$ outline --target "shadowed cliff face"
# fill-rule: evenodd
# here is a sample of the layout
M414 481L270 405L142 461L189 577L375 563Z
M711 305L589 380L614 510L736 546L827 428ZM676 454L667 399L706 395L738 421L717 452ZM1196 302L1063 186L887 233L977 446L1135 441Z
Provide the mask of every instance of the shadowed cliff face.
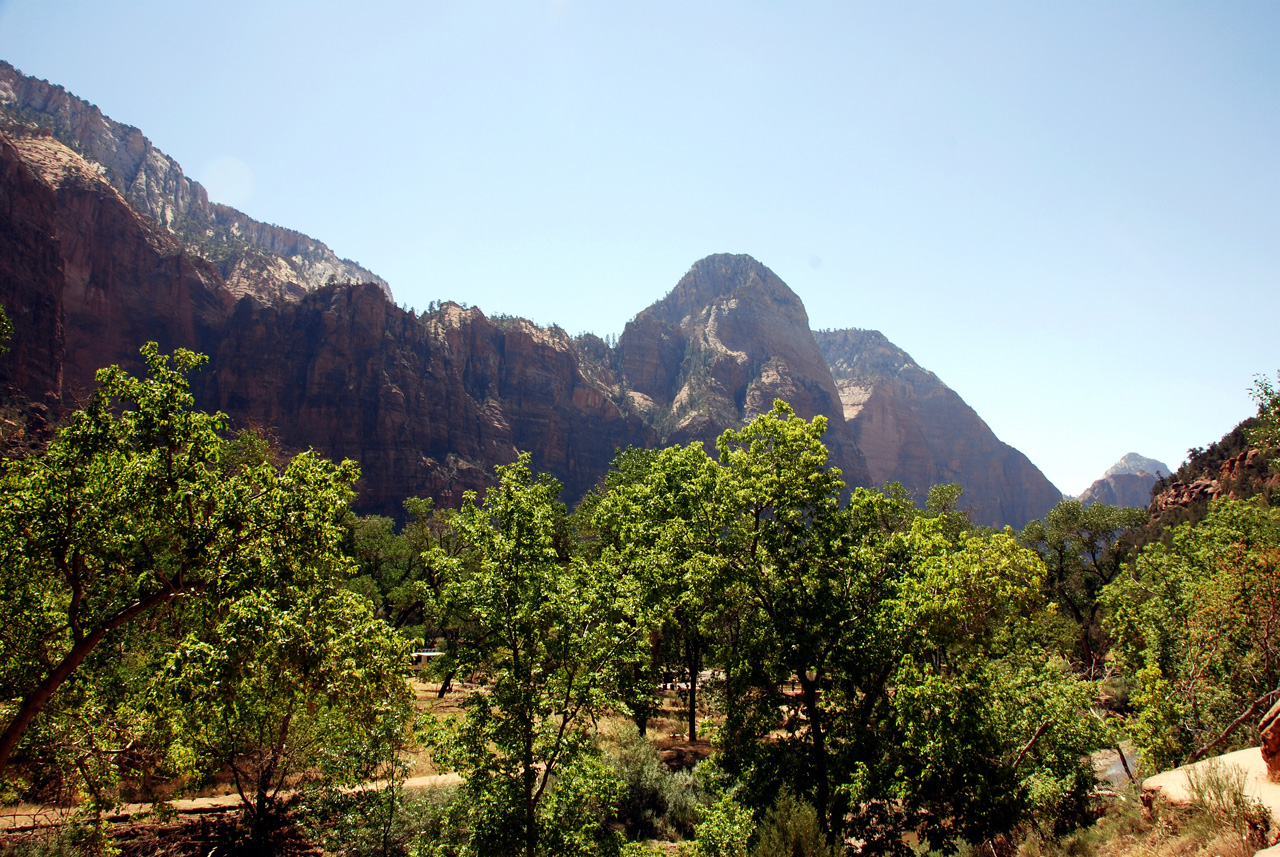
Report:
M551 473L564 484L566 500L577 500L603 477L618 445L652 446L657 439L638 418L624 414L608 396L583 376L576 353L564 333L543 330L522 319L497 326L476 309L464 310L452 303L421 319L392 305L375 285L324 287L299 301L267 306L241 300L214 353L212 370L197 380L201 401L243 421L272 426L287 447L313 446L332 458L350 457L362 464L359 508L394 514L406 496L432 496L445 505L458 505L465 490L481 490L494 482L493 465L513 462L521 449L532 452L535 467Z
M831 452L831 463L839 467L848 485L870 485L866 463L842 417L842 406L830 371L816 343L802 302L772 271L747 255L714 255L697 262L668 296L646 309L627 325L618 346L618 364L633 405L669 444L699 441L709 445L726 429L735 428L770 409L774 399L783 399L807 420L822 414L829 419L824 440Z
M24 161L10 139L0 133L0 299L13 325L13 335L6 344L10 353L0 358L0 386L10 399L23 397L46 404L58 404L62 393L62 357L64 342L62 315L63 266L58 237L57 204L55 193Z
M141 344L154 339L165 352L178 347L194 348L215 338L233 302L215 269L208 262L184 253L175 239L147 218L139 217L97 169L51 136L32 136L13 140L23 160L54 194L56 205L56 234L64 280L58 293L64 337L62 392L75 397L94 387L96 369L116 363L138 373L144 369L138 351Z
M622 411L610 386L586 375L575 347L565 334L518 319L495 325L478 310L450 304L423 318L395 307L377 284L322 287L297 299L265 304L253 296L237 299L211 263L188 252L165 230L131 208L97 168L47 134L12 140L0 133L0 272L11 273L0 284L0 296L16 324L13 352L0 359L0 380L11 398L73 400L93 386L95 370L112 362L141 373L140 346L155 339L166 352L182 346L211 355L210 363L191 379L199 407L227 412L233 425L269 426L288 450L312 448L331 458L353 457L363 468L356 508L396 515L407 496L432 496L449 506L461 502L463 492L494 484L494 465L514 461L520 449L533 452L535 466L562 480L566 499L574 502L602 478L618 446L655 446L656 434L637 416Z
M875 485L898 480L920 502L933 484L958 483L964 490L961 504L978 524L1022 526L1029 520L1043 516L1063 496L1023 454L998 440L982 419L953 391L875 330L842 330L816 333L816 340L831 367L842 400L844 416L865 456Z

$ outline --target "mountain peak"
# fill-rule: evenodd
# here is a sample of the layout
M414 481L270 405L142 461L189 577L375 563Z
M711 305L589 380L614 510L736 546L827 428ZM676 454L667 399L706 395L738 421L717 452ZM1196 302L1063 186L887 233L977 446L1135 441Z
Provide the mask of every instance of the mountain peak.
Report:
M1131 451L1125 455L1115 464L1104 473L1103 478L1124 474L1148 474L1152 476L1171 474L1171 470L1167 465L1157 460L1145 457Z
M807 328L807 317L801 300L773 271L747 254L713 254L695 262L673 289L650 309L669 323L680 325L685 318L696 314L717 301L734 298L753 300L763 299L804 316Z

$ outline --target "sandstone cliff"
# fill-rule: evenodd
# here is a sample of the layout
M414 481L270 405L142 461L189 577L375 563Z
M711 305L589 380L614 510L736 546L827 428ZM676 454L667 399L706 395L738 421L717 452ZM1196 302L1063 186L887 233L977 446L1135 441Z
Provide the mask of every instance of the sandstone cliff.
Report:
M57 204L55 192L23 161L21 154L8 137L0 133L0 299L13 325L13 335L6 344L10 354L0 358L0 390L8 400L33 399L46 407L60 404L62 392L62 357L64 346L62 311L63 264L58 239Z
M458 504L464 491L494 483L493 465L513 461L519 449L533 452L535 466L561 479L567 500L574 501L601 479L618 446L653 446L657 435L638 417L620 407L610 387L586 373L572 341L559 329L545 330L521 319L493 323L477 309L464 310L453 303L423 317L396 308L377 284L323 286L294 300L267 303L252 295L237 299L210 262L187 251L173 235L133 209L97 167L47 133L12 139L0 132L0 275L0 298L16 324L11 354L0 358L0 382L7 399L70 404L91 387L96 369L114 362L141 373L139 347L155 339L166 352L182 346L210 354L210 364L191 380L200 407L226 411L234 425L269 426L287 449L314 448L332 458L355 458L363 467L357 509L395 514L407 496L435 496L444 504Z
M519 319L492 319L450 303L422 317L392 305L385 284L300 233L258 223L235 210L209 203L205 191L135 129L117 124L80 99L0 65L0 166L0 298L16 322L11 355L0 359L1 435L19 401L29 420L44 418L30 404L57 409L91 387L97 368L114 362L140 372L139 346L153 339L166 351L185 346L211 355L210 365L192 381L200 406L227 411L234 424L269 426L287 447L358 459L364 470L356 508L395 514L404 496L431 495L448 504L493 482L493 466L530 449L536 466L563 481L570 503L602 479L616 448L696 441L706 444L785 399L805 418L825 415L831 459L851 486L900 480L920 499L935 482L959 482L977 522L1018 525L1045 512L1059 495L1022 455L999 442L961 399L881 336L860 330L814 336L802 302L772 271L748 256L715 255L695 263L671 292L630 321L615 349L595 336L570 337ZM350 277L375 280L365 284L324 283Z
M952 390L876 330L843 330L818 332L815 339L831 368L843 407L843 415L865 457L874 485L897 480L920 502L932 485L957 482L964 490L961 505L978 524L1022 526L1030 520L1043 516L1063 496L1023 454L999 440L982 419Z
M138 351L142 343L154 339L166 352L178 347L196 348L216 339L233 301L211 263L183 251L179 241L148 218L140 217L95 167L50 135L34 135L11 140L22 160L53 194L56 207L56 251L61 259L62 279L56 294L64 333L61 392L75 398L93 387L95 370L115 362L139 373L143 367Z
M571 342L562 332L544 330L522 319L496 325L476 309L464 310L452 302L420 318L391 304L374 284L324 287L297 301L266 307L250 299L240 301L213 351L212 367L196 381L201 402L231 414L239 421L272 426L288 448L314 447L329 456L359 460L364 474L359 487L361 509L394 514L406 496L435 496L443 505L458 505L463 492L493 484L493 465L512 462L520 450L532 451L534 466L562 481L565 499L574 502L601 479L618 446L653 446L657 437L637 418L627 414L603 391L584 376Z
M628 323L618 343L616 364L632 405L668 444L698 441L710 445L723 430L737 427L771 408L774 398L784 399L805 419L824 414L829 420L824 440L848 485L869 485L871 478L861 452L842 416L841 403L829 369L815 341L803 303L773 271L746 255L714 255L697 262L667 296L643 311Z
M15 137L27 128L45 128L86 160L101 166L103 176L128 204L180 238L191 251L214 262L236 295L254 294L270 301L297 297L330 281L376 282L390 295L390 287L373 273L351 261L339 258L325 244L296 231L259 222L234 209L211 202L204 187L186 176L177 162L154 147L139 129L113 121L93 105L48 82L24 75L10 64L0 60L0 124L7 125Z

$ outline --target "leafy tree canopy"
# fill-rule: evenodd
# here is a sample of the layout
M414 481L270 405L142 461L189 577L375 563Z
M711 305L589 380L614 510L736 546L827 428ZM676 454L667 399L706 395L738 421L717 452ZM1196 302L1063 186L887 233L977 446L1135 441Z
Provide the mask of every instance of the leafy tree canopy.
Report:
M160 670L173 642L202 624L222 622L242 599L322 591L348 567L341 557L339 519L345 511L358 470L353 462L333 464L306 452L279 468L252 445L226 441L224 416L196 411L185 375L205 362L202 356L181 350L166 358L151 343L142 350L150 371L145 378L133 378L115 366L101 370L91 399L42 453L6 463L0 488L0 600L6 615L24 617L0 637L0 772L14 758L58 759L90 781L134 760L148 740L136 696Z

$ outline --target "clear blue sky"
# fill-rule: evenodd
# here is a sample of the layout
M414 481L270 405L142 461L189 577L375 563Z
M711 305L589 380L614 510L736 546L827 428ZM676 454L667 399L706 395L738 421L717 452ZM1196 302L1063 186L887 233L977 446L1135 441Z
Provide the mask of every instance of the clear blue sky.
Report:
M1246 392L1254 375L1280 369L1280 5L1273 3L788 3L716 2L340 3L0 0L0 56L97 104L114 119L137 126L220 199L259 219L303 230L389 279L398 301L421 308L438 297L598 334L619 333L628 318L669 290L695 260L713 252L750 253L779 274L805 300L813 326L878 328L963 396L1004 440L1023 450L1064 492L1077 493L1127 451L1179 464L1189 446L1207 444L1254 410Z

